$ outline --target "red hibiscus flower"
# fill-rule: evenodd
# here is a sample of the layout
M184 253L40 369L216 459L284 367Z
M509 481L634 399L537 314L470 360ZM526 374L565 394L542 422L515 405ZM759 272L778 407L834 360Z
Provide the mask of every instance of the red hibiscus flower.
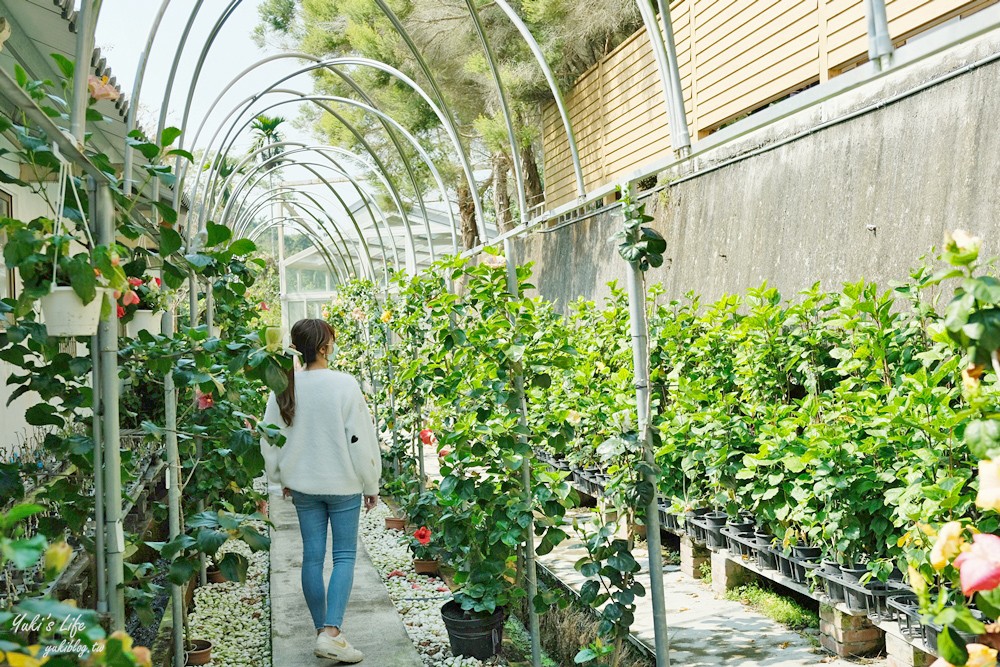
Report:
M423 444L428 445L432 444L435 440L435 436L431 430L426 428L421 430L419 434L420 439Z
M119 305L118 307L117 305L117 317L120 318L124 317L125 313L125 310L123 306Z
M205 410L214 406L214 399L212 395L203 393L199 390L196 390L196 394L197 406L199 410Z
M431 538L431 532L426 526L422 526L414 532L414 536L419 543L426 546L430 542Z
M161 278L157 277L154 277L154 280L158 288L162 286L162 282Z

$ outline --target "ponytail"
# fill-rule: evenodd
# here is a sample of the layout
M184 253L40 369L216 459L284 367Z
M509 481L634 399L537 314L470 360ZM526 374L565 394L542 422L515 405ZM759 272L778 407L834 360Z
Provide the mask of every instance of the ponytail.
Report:
M287 426L291 426L295 412L295 373L294 369L287 371L288 382L286 388L276 397L282 419Z
M335 339L335 332L328 322L321 319L304 319L296 322L291 331L292 347L301 354L303 367L314 362L320 349ZM286 389L276 397L282 419L287 426L291 426L295 415L296 406L295 397L295 374L294 369L288 372L288 383Z

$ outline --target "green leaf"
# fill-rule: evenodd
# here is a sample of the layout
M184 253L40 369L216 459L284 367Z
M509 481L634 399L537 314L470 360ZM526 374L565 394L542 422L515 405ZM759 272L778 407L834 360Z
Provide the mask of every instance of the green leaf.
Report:
M63 427L66 421L58 414L55 406L47 403L38 403L29 408L25 412L25 420L30 424L34 426L52 426Z
M14 67L15 77L18 84L21 88L25 88L27 85L29 80L26 72L20 64L15 63Z
M574 662L577 664L581 664L595 660L598 656L596 652L589 648L583 648L578 652L574 658Z
M172 206L162 201L153 202L162 219L169 224L172 225L176 224L178 219L178 213Z
M160 243L159 250L161 257L166 257L175 253L181 248L183 243L180 234L173 229L165 227L160 227Z
M224 225L220 225L210 221L206 223L207 237L206 246L211 247L219 245L231 239L232 233L230 229Z
M264 374L265 382L269 388L277 394L284 392L288 385L288 375L277 362L269 358L266 364Z
M246 579L246 574L249 564L245 557L237 553L229 552L218 562L219 569L228 580L244 583Z
M73 77L75 68L73 61L58 53L51 53L50 55L56 63L61 73L66 79L70 79Z
M240 256L247 255L255 251L257 248L256 244L252 241L248 239L239 239L230 244L229 251L235 256Z
M183 285L187 278L187 274L175 265L164 260L162 267L162 276L165 284L172 289L177 289Z
M157 145L141 139L130 137L126 139L126 143L132 148L139 151L147 160L153 160L159 155L160 149Z
M938 653L944 660L953 665L965 665L969 658L969 654L964 641L957 631L949 625L943 628L938 637Z
M197 548L208 555L213 556L224 543L228 540L229 536L227 532L213 529L202 528L197 532L196 541Z
M31 538L25 539L0 541L0 553L18 569L26 569L33 566L43 554L47 546L47 541L44 535L37 534Z
M176 139L182 134L181 130L175 127L167 127L162 131L160 142L161 146L165 148L173 144Z
M0 529L7 530L23 519L33 515L44 511L44 507L36 504L28 503L24 503L15 506L4 515L0 517Z
M992 620L1000 619L1000 589L996 589L989 591L981 591L976 594L976 605L979 610Z
M269 537L260 533L251 526L243 526L240 530L240 535L243 540L250 547L252 551L264 551L269 549L270 545L270 541Z
M1000 421L989 419L984 420L973 420L965 427L964 440L973 455L982 460L989 458L989 451L1000 447Z
M195 570L194 564L190 561L185 559L179 559L172 562L167 575L168 580L173 584L181 586L186 585L193 575Z

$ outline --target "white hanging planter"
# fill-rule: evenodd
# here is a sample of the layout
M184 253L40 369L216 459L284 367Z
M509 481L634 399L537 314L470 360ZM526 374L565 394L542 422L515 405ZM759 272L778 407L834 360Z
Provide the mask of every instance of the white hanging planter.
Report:
M89 304L85 304L70 286L54 286L49 294L40 299L43 320L49 336L60 337L92 336L97 333L103 303L109 290L98 288L96 297Z
M126 329L126 335L133 338L137 336L140 331L146 331L155 336L161 334L163 311L141 310L136 310L131 320L125 325Z

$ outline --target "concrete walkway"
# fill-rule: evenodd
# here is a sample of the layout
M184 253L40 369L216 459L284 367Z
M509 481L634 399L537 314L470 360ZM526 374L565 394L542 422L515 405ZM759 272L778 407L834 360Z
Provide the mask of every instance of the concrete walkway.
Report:
M864 660L849 662L830 655L804 636L781 625L738 602L716 598L710 587L683 574L678 566L664 565L664 582L671 663L688 667L715 667L721 665L738 665L742 667L800 667L816 665L839 667L856 667L860 664L885 666L883 660ZM538 561L578 593L586 579L574 569L574 564L587 554L585 546L573 535ZM649 596L649 575L647 555L644 544L632 553L642 568L636 579L647 589L647 595L637 601L633 634L647 646L654 646L652 602ZM576 511L582 516L587 511Z
M320 667L338 663L314 656L315 633L301 589L302 544L295 510L291 501L271 496L269 510L274 527L271 531L271 564L270 585L272 609L272 664L276 667ZM379 576L359 539L359 545L353 591L347 611L343 630L353 645L365 654L364 664L373 667L421 667L422 663L397 613ZM332 566L328 548L326 570L328 576Z

